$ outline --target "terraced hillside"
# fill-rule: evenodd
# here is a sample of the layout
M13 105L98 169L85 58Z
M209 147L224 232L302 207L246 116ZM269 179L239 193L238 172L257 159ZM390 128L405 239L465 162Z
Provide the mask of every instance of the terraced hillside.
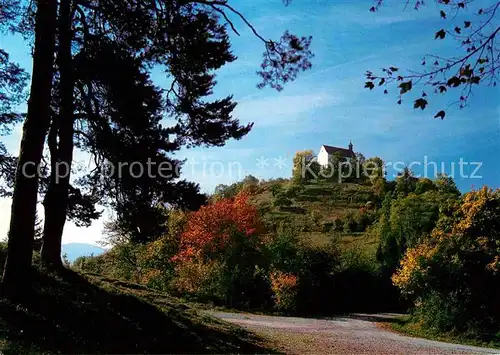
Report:
M319 244L328 243L335 239L340 239L342 245L347 248L360 248L367 253L374 254L379 241L369 232L370 226L377 217L373 207L375 199L371 186L354 183L337 183L326 181L319 181L309 182L298 187L289 180L277 180L262 183L253 192L252 201L260 208L265 222L273 228L279 228L280 224L292 225L299 231L302 238L309 242Z

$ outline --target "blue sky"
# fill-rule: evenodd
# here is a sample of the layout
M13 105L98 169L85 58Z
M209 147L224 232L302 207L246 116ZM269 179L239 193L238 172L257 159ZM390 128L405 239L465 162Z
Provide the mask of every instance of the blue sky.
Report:
M186 178L200 183L204 191L211 192L217 184L234 182L249 174L265 179L290 176L292 158L296 151L307 149L318 151L322 144L345 146L352 140L355 150L368 157L379 156L387 162L415 162L433 161L450 173L452 165L456 166L456 175L460 160L482 163L474 178L455 179L462 192L484 185L500 188L500 139L500 88L479 87L469 101L469 106L461 110L456 106L447 110L447 117L444 121L432 118L434 113L455 100L456 96L432 97L426 111L414 110L409 97L399 106L394 90L387 95L378 90L372 92L363 88L365 71L393 65L403 69L419 68L422 57L429 52L451 57L456 52L457 42L434 40L434 33L444 26L459 22L460 18L450 21L441 19L435 3L431 2L417 12L410 9L404 10L403 2L389 1L376 14L368 11L372 4L371 0L356 1L294 0L290 6L284 7L280 0L235 1L235 5L265 38L278 38L286 28L297 35L313 35L312 49L315 54L313 67L279 93L271 89L256 89L259 79L255 73L260 64L263 45L240 20L233 18L242 36L231 35L233 50L238 59L218 72L215 96L233 95L238 104L235 114L242 122L255 122L254 129L241 141L230 141L225 147L183 150L178 155L189 160L184 169ZM28 47L20 38L4 37L0 39L0 47L9 51L13 59L29 70L31 66ZM63 241L94 242L99 239L103 221L98 221L90 229L78 229L70 224L66 227ZM0 201L0 236L7 231L9 201ZM15 153L18 149L20 129L3 140ZM153 76L159 86L167 82L159 70ZM268 166L258 167L258 159L267 159ZM84 155L76 155L80 160L87 160ZM494 1L480 0L483 5ZM423 169L414 168L418 174ZM474 169L465 170L470 175Z

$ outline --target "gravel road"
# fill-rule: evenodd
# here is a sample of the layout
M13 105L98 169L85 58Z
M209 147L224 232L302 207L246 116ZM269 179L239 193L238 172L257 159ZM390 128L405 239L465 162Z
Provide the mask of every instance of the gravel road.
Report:
M241 326L259 335L268 341L277 349L287 354L377 354L467 354L500 354L499 350L447 343L405 336L397 334L380 327L377 323L386 318L395 316L390 314L369 315L357 314L347 317L340 317L328 319L318 319L287 317L280 317L220 312L208 312L213 316Z

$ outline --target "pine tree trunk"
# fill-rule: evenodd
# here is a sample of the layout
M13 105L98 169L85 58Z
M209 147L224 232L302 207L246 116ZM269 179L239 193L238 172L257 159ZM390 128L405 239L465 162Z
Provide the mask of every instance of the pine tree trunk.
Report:
M38 190L38 182L37 169L41 160L45 138L50 120L50 107L53 72L57 8L57 0L39 0L37 4L35 31L35 42L33 60L33 71L27 117L23 126L23 134L20 146L19 157L12 203L7 257L2 282L2 291L6 297L21 297L29 289L32 253L32 247L34 239L34 229Z
M45 216L41 258L43 263L55 267L62 267L61 252L62 237L68 204L68 197L73 151L74 97L74 82L72 72L72 59L71 50L72 36L71 1L67 0L61 3L59 17L59 43L57 63L59 68L60 78L59 88L61 100L59 114L49 133L49 146L51 154L51 179L47 193L44 200ZM60 138L57 143L57 134Z

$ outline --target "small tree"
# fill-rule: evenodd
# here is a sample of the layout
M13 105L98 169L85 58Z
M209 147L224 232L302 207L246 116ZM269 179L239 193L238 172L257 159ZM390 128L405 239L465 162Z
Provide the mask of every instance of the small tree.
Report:
M184 260L201 257L202 260L213 259L217 259L225 249L231 246L231 237L232 233L242 233L250 238L261 229L257 208L248 202L248 195L241 193L234 198L223 199L202 207L197 211L190 214L187 221L185 230L181 236L179 253L175 257L176 260Z
M270 187L271 192L273 197L275 197L282 193L283 189L283 188L282 184L278 183L273 183Z
M416 185L415 192L416 194L420 194L424 193L428 191L432 191L436 189L436 187L435 183L431 180L427 178L423 178L419 179Z
M435 179L434 183L438 191L442 192L443 193L449 193L454 194L458 196L460 195L460 192L457 187L455 182L452 177L450 177L444 174L438 174L437 178Z
M293 164L292 177L294 182L298 183L314 179L318 177L320 171L320 167L312 150L304 150L296 153L293 160Z
M241 183L242 187L242 190L248 193L249 194L253 194L257 192L260 180L255 177L251 175L248 175L243 179Z
M385 165L383 160L381 158L377 157L373 157L366 160L362 163L363 171L363 175L365 175L371 180L378 178L383 178L385 177L385 173L384 169Z
M406 167L405 167L403 172L399 174L399 175L396 179L396 187L395 189L397 194L401 196L405 196L415 190L418 179L414 177L412 171Z
M179 251L173 259L178 277L176 283L188 292L213 298L231 306L243 306L252 300L256 294L260 294L263 290L256 290L264 279L259 278L258 267L261 263L262 253L258 250L262 249L262 241L260 237L261 225L258 210L248 202L248 195L241 193L234 198L221 199L201 208L188 216L185 230L181 236Z

